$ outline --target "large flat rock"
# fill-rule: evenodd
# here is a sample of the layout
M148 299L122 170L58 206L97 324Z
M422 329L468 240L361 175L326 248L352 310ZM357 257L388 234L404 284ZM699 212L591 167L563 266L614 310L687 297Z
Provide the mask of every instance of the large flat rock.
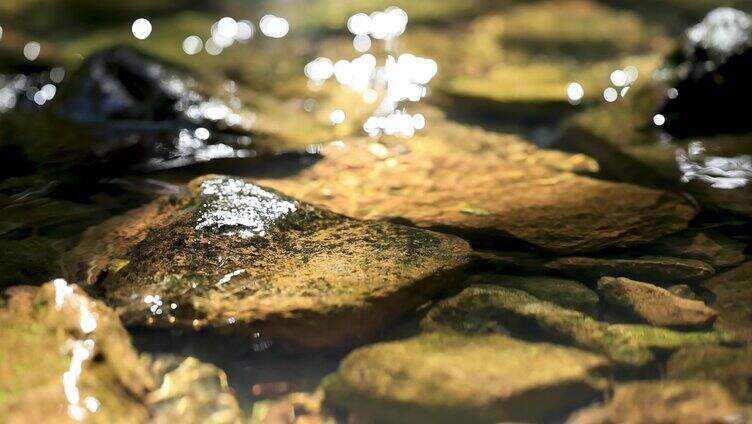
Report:
M473 153L465 151L445 151L447 142L439 139L417 137L406 144L381 144L358 140L325 146L323 159L295 176L278 180L266 179L259 182L301 199L349 216L366 219L398 219L419 227L435 229L460 235L478 243L492 243L512 237L557 253L585 252L644 243L684 228L695 213L695 209L680 197L664 192L630 185L602 181L557 170L541 161L542 156L533 151L513 159L511 154L501 152Z
M352 417L390 422L441 423L463 422L470 423L510 421L535 422L565 413L580 404L595 400L608 385L603 373L608 367L605 358L578 350L547 344L527 343L499 335L490 335L470 337L439 333L423 335L404 340L373 345L358 349L343 360L337 372L323 380L326 402L338 409L349 412Z
M184 194L161 198L146 206L89 230L75 252L80 277L103 295L107 303L115 307L127 324L163 327L201 328L247 336L254 342L277 343L290 347L327 348L354 344L367 340L390 323L427 300L437 291L453 283L455 275L468 261L471 249L459 238L390 223L358 221L324 210L264 188L230 177L208 176L190 182Z

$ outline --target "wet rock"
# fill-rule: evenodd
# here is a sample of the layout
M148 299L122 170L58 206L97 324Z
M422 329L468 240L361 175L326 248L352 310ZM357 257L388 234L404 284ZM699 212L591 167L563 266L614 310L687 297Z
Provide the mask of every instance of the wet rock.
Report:
M708 307L701 301L687 299L674 295L667 290L650 284L624 278L602 277L598 283L598 289L606 302L624 310L640 320L657 326L684 327L706 326L710 324L716 319L718 312Z
M236 399L227 383L227 377L221 369L192 357L180 358L169 356L161 356L154 359L151 364L151 371L156 377L156 389L147 394L146 401L152 414L151 423L158 424L179 422L183 423L238 424L242 422L242 414Z
M734 345L739 344L739 339L728 333L716 331L679 331L645 325L611 324L597 321L582 313L540 300L520 290L486 285L468 287L457 296L438 303L430 310L421 323L423 329L437 331L449 330L464 333L512 333L518 337L560 341L607 356L617 363L632 368L645 366L655 359L654 353L662 355L686 346L711 344Z
M520 290L488 285L470 286L453 298L440 302L430 310L420 325L427 330L451 330L463 333L513 332L518 337L534 337L558 340L605 355L619 363L632 366L643 366L653 361L654 357L649 349L628 335L612 330L608 324L599 322L580 312L560 307L552 303L540 300Z
M60 275L61 271L60 263L61 253L55 249L53 241L35 237L21 240L0 240L0 273L3 277L0 281L0 286L8 286L22 284L36 284L55 275Z
M751 348L736 348L710 345L683 348L672 355L667 364L666 377L670 379L689 380L711 380L722 384L738 401L749 403L752 399L752 352Z
M434 333L394 342L381 343L358 349L343 360L337 372L323 380L327 403L347 412L355 419L374 419L391 422L439 423L462 422L538 421L565 413L578 405L597 399L608 384L603 373L607 368L607 359L589 353L548 344L532 344L497 335L467 337L451 334Z
M264 179L261 183L302 199L346 215L367 219L397 219L421 227L458 234L480 244L500 243L512 237L554 252L562 253L585 252L646 242L683 228L695 213L694 208L675 195L634 186L601 181L509 160L503 154L483 155L456 151L450 155L440 154L441 139L415 138L407 145L389 145L356 141L325 146L323 159L292 177L278 180Z
M324 393L320 389L312 393L292 393L280 399L254 402L251 424L336 424L337 421L325 409L323 405L324 399Z
M710 230L688 230L683 232L665 237L654 242L655 248L662 253L672 256L702 260L717 268L722 268L737 265L745 261L744 248L745 244L730 238L720 233Z
M466 285L495 285L522 290L542 300L567 308L576 310L592 316L597 315L599 299L596 293L583 284L576 281L562 278L536 276L524 277L520 276L489 274L473 275L466 281Z
M581 278L591 280L596 280L604 276L624 277L641 281L649 281L661 284L693 282L707 278L713 275L716 271L710 265L699 260L652 256L633 258L602 258L580 257L566 257L547 262L546 268L559 271L576 278Z
M747 262L739 266L723 273L703 283L703 287L712 292L716 296L711 306L719 312L719 316L715 324L716 328L730 331L747 340L752 341L752 262Z
M91 299L76 286L58 279L38 287L17 286L7 290L8 302L0 311L0 325L3 329L3 342L0 346L0 410L0 421L11 423L40 422L67 422L71 420L86 420L92 422L144 422L149 414L141 400L154 384L146 364L139 358L117 316L102 303Z
M658 112L666 118L662 128L671 135L682 138L712 135L722 133L749 133L752 129L749 121L736 105L746 100L745 94L752 89L748 76L752 66L752 16L742 11L726 7L713 10L699 23L687 29L684 51L672 59L678 63L675 72L678 79L674 87L678 95L669 95Z
M713 382L698 380L699 381L677 382L666 381L625 383L616 386L614 397L607 405L593 407L580 411L570 418L568 424L609 424L620 423L641 424L658 423L675 424L692 422L705 424L724 423L741 423L746 422L747 415L742 407L734 401L730 394L721 386Z
M455 274L469 261L470 249L464 241L450 236L393 224L358 221L320 209L268 189L232 177L208 176L192 181L184 194L161 198L151 204L89 230L74 253L77 258L79 276L104 294L106 301L117 309L127 324L166 327L203 328L250 337L254 344L277 343L290 347L323 348L353 345L366 340L402 315L424 302L439 290L454 282Z

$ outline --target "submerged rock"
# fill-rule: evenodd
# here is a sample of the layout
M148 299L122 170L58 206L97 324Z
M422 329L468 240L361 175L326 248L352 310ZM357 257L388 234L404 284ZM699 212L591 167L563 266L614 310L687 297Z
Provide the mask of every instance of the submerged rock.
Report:
M658 326L679 327L706 326L712 323L716 319L718 312L708 307L701 301L687 299L674 295L667 290L653 285L624 278L602 277L598 283L598 289L606 302L624 310L642 321Z
M254 402L252 418L249 424L336 424L337 420L324 408L324 392L320 389L312 393L298 392L300 393L292 393L280 399L261 401Z
M608 383L604 373L608 366L605 358L574 349L547 344L528 343L497 335L467 337L453 334L434 333L394 342L381 343L361 348L353 352L342 361L337 372L322 381L327 403L357 419L373 419L390 422L431 423L521 421L539 421L562 415L580 405L598 399Z
M438 303L430 310L421 323L424 329L436 331L448 330L470 334L491 332L506 333L510 332L519 337L558 341L603 354L619 364L631 367L640 367L650 364L655 358L654 353L661 354L687 346L709 344L736 344L740 341L728 333L713 331L680 332L664 328L643 325L613 324L597 321L582 313L540 300L520 290L488 285L470 286L456 296Z
M502 154L476 154L458 151L444 155L440 146L448 142L432 138L416 139L408 145L389 145L356 141L325 146L323 159L293 177L277 180L266 179L260 182L286 193L346 215L367 219L397 219L417 226L458 234L477 243L496 243L512 237L557 253L584 252L643 243L682 229L695 214L695 209L681 198L664 192L630 185L607 182L556 171L547 166L531 166Z
M390 323L427 300L439 290L454 282L455 275L469 260L470 250L465 242L455 237L388 223L358 221L320 209L268 189L232 177L208 176L192 181L184 194L159 199L144 207L90 229L75 251L80 277L103 294L104 299L118 310L127 324L165 327L206 328L248 337L246 348L259 343L280 343L289 347L324 348L353 345L367 340Z
M607 405L588 408L578 412L569 419L568 424L610 424L619 423L642 424L662 423L670 424L696 423L700 424L744 423L748 417L744 409L734 401L730 394L721 386L713 382L699 380L683 382L659 381L624 383L616 386L614 397Z
M667 363L666 377L670 379L689 380L711 380L721 383L738 401L747 403L752 402L752 351L749 347L743 348L737 348L709 345L683 348L672 355Z
M0 240L0 273L3 277L0 281L0 286L8 286L20 284L36 284L55 275L59 275L61 271L60 263L61 255L54 247L54 241L36 237L31 237L20 240Z
M580 312L560 307L552 303L540 300L520 290L488 285L470 286L453 298L440 302L430 310L421 323L423 328L429 330L451 330L469 334L495 332L503 333L512 332L517 336L558 340L605 355L616 362L632 366L643 366L653 361L654 357L649 349L630 337L611 330L608 324L599 322Z
M689 230L665 237L654 242L655 248L659 251L672 256L702 260L717 268L733 266L744 262L745 258L744 250L745 244L730 238L720 233L710 230Z
M686 31L686 42L683 53L679 53L675 72L678 80L674 88L677 95L669 94L659 112L666 119L661 128L672 135L680 138L712 135L722 133L747 133L752 131L752 125L746 115L737 105L746 101L746 94L752 90L752 83L748 77L752 67L752 16L742 11L727 7L713 9L703 20Z
M466 281L466 285L495 285L522 290L542 300L556 304L563 307L576 310L592 316L597 314L599 299L597 294L582 283L572 280L562 278L535 276L524 277L520 276L489 274L473 275Z
M103 304L90 298L79 288L58 278L37 288L18 286L7 290L8 302L0 311L0 325L3 329L3 342L0 347L0 421L9 423L85 421L107 423L112 422L143 423L149 415L142 398L155 386L146 364L139 358L117 316Z
M196 424L241 424L242 414L236 399L228 385L225 373L214 365L202 362L193 357L183 358L168 356L160 356L151 361L151 371L156 377L156 389L148 394L146 401L153 416L149 422L153 424L185 423Z
M545 267L552 270L556 270L571 276L595 281L604 276L624 277L641 281L648 281L658 284L663 284L693 282L707 278L714 274L715 270L708 264L699 260L652 256L633 258L602 258L580 257L566 257L546 262Z
M711 305L720 313L715 325L716 328L730 331L747 340L752 342L752 294L752 262L747 262L739 266L723 273L703 283L703 287L713 293L715 297Z

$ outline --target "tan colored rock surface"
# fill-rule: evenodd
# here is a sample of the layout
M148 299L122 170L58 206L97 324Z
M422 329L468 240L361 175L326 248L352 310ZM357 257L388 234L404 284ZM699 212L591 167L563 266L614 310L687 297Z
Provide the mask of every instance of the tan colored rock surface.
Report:
M567 424L683 424L687 423L710 424L745 423L748 417L742 407L736 403L727 391L717 383L699 380L683 382L648 382L628 383L617 385L613 400L605 406L588 408L577 413L569 420Z
M606 302L624 310L642 321L658 326L679 327L706 326L712 323L716 319L718 312L707 306L701 301L688 299L677 296L665 289L654 285L625 278L602 277L598 283L598 289Z
M711 306L719 311L719 317L715 324L716 328L723 329L734 333L748 341L752 341L752 262L747 262L739 266L723 273L703 283L703 286L714 294L715 298Z
M354 351L342 361L337 372L326 378L323 383L327 403L353 417L391 422L434 423L474 423L508 421L537 421L563 414L579 405L597 399L608 384L603 377L608 366L605 358L578 350L547 344L528 343L497 335L490 335L469 337L450 334L435 333L393 342L375 344Z
M602 276L623 277L643 281L649 281L662 284L693 282L707 278L714 274L715 270L708 264L699 260L652 256L644 256L636 258L603 258L581 257L566 257L545 262L545 268L562 272L575 278L580 278L592 280L597 280Z
M346 215L364 219L400 219L421 227L450 232L478 242L486 242L513 237L551 251L562 253L584 252L643 243L682 229L695 214L694 208L681 198L664 192L623 184L612 183L560 172L546 166L532 166L526 163L538 157L534 152L512 161L510 155L498 153L474 154L458 151L445 153L446 143L427 137L416 137L405 144L386 145L358 140L325 146L323 159L293 177L275 180L266 179L259 182L293 196Z
M689 380L710 380L720 382L738 401L748 403L752 402L752 347L730 347L707 345L705 346L694 346L683 348L672 355L666 364L666 377L670 379Z
M78 287L58 278L37 288L17 286L8 290L9 301L0 311L0 326L3 340L0 344L0 421L11 424L58 422L63 423L85 420L94 423L142 423L150 416L142 398L153 388L154 382L146 364L132 347L129 337L116 315L102 303L91 299Z
M434 293L456 282L456 275L468 260L471 251L465 242L455 237L389 223L365 222L347 218L231 177L208 176L194 180L183 195L161 198L146 206L89 230L74 253L78 260L79 274L101 291L105 300L117 309L127 324L190 328L210 328L217 331L252 336L293 348L326 348L361 343L407 312L431 298Z

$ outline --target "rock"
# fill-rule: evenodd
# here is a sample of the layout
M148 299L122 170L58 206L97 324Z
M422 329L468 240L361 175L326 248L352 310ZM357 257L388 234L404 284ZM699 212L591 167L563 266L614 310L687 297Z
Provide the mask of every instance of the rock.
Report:
M414 137L408 145L371 143L356 141L325 146L322 160L292 177L277 180L265 179L258 182L291 195L346 215L366 219L396 219L420 227L439 230L463 236L478 244L505 243L510 236L550 251L564 253L595 251L610 247L621 247L650 241L660 236L682 229L695 214L694 208L680 198L664 192L628 185L607 182L556 171L546 166L531 166L511 161L502 154L442 153L444 143L440 139Z
M576 278L581 278L594 281L604 276L623 277L643 281L649 281L662 284L693 282L707 278L713 275L716 271L711 266L704 262L692 259L684 259L669 257L645 256L634 258L602 258L580 257L566 257L547 262L546 268L559 271Z
M452 331L471 334L495 332L505 334L510 332L518 337L560 341L607 356L618 364L629 367L642 367L651 363L655 358L654 353L662 355L686 346L715 344L724 345L735 345L739 343L739 339L728 333L717 331L676 331L665 328L644 325L612 324L597 321L584 314L538 299L520 290L488 285L470 286L456 296L438 303L428 312L420 325L427 331Z
M430 310L421 323L422 327L427 330L450 330L468 334L495 332L503 333L512 332L517 336L559 340L586 349L606 355L617 363L641 368L655 359L650 350L629 336L612 330L608 324L597 321L580 312L560 307L552 303L539 300L521 290L487 285L469 286L457 296L438 303Z
M574 349L547 344L532 344L497 335L467 337L453 334L434 333L394 342L380 343L355 350L342 361L337 372L326 378L322 383L327 403L360 419L372 419L389 422L431 423L521 421L539 421L564 414L578 405L597 399L608 384L603 373L609 366L605 358Z
M676 72L677 81L674 88L680 94L676 96L668 96L659 111L665 118L662 129L672 135L681 138L713 135L721 133L747 133L752 131L752 126L746 116L735 105L747 98L742 94L752 90L752 85L747 77L752 67L752 16L742 11L727 7L722 7L713 10L699 23L686 30L687 41L683 53L678 53Z
M193 180L183 194L161 198L139 209L89 230L74 252L80 278L102 292L105 300L119 311L126 324L163 327L206 328L214 332L261 337L270 342L296 348L327 348L353 345L367 340L390 323L427 300L435 293L453 283L457 273L469 260L470 250L466 243L458 238L389 223L362 222L323 210L273 191L232 177L208 176Z
M169 356L159 356L152 361L151 369L156 378L157 388L148 394L146 401L152 413L150 423L163 424L179 422L183 423L238 424L242 422L242 413L236 399L227 383L227 377L221 369L192 357L180 358Z
M292 393L280 399L254 402L251 424L336 424L337 421L325 410L323 405L324 399L324 393L320 389L312 393Z
M745 244L732 239L720 233L710 230L688 230L683 232L665 237L654 242L655 248L665 254L672 256L702 260L717 268L722 268L737 265L745 261Z
M700 327L709 325L716 319L718 312L708 307L701 301L687 299L674 295L667 290L650 284L624 278L602 277L598 283L598 289L605 301L626 311L640 320L653 325L672 327Z
M692 300L700 300L698 296L694 292L691 287L685 284L679 284L677 285L673 285L666 288L671 294L684 298Z
M673 354L667 362L666 377L670 379L691 380L711 380L722 384L738 401L748 403L752 401L752 355L752 351L749 347L743 348L736 348L711 345L707 346L696 346L684 348Z
M597 315L599 299L596 293L583 284L576 281L562 278L535 276L526 277L518 276L490 274L472 275L466 282L467 285L495 285L522 290L542 300L553 303L562 307L576 310L592 316Z
M3 277L0 281L0 286L8 286L22 284L35 284L60 274L60 253L54 247L54 241L36 237L32 237L21 240L0 240L0 273Z
M658 381L624 383L616 386L613 400L604 406L596 406L579 411L569 420L567 424L612 424L619 423L640 424L663 423L667 424L694 423L702 424L741 423L745 422L747 416L743 408L735 402L728 392L721 386L713 382L699 380L684 382Z
M714 294L715 298L711 306L720 313L714 327L732 332L748 341L752 341L752 262L745 262L744 264L723 273L703 283L703 287L707 289Z
M109 422L140 423L146 420L148 412L142 401L143 397L155 384L146 364L139 358L117 316L103 304L88 297L76 285L68 285L63 279L56 279L37 288L16 285L5 293L10 297L7 303L0 311L0 325L3 329L3 342L0 346L0 409L0 421L10 423L41 422L64 422L87 419L92 422Z

